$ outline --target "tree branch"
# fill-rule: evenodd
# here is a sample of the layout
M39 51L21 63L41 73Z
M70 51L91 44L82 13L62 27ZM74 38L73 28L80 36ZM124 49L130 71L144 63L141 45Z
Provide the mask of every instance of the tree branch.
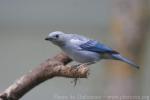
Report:
M39 84L47 80L57 76L60 77L77 78L86 78L88 75L88 68L85 66L74 67L68 66L63 66L65 65L72 61L70 58L63 53L61 53L52 58L47 59L46 61L39 65L40 66L36 68L24 75L19 79L16 81L11 85L4 91L1 93L0 94L0 100L17 100L23 96L26 93Z

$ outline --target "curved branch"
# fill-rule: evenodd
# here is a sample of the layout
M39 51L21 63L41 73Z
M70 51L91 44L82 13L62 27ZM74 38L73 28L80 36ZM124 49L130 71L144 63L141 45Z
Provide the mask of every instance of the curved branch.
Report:
M86 78L88 74L88 68L85 66L74 67L68 66L63 66L65 65L72 61L70 58L63 53L61 53L52 58L47 59L46 61L39 65L40 66L36 68L24 75L19 79L16 81L11 85L4 91L1 93L0 94L0 100L17 100L23 96L26 93L39 84L47 80L57 76L60 77L77 78Z

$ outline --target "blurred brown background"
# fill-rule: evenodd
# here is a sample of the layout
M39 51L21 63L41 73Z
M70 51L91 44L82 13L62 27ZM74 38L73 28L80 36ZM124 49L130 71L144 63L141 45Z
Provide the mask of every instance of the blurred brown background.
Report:
M150 85L150 72L149 61L150 57L149 50L150 52L149 15L149 0L1 0L0 3L0 72L0 91L2 91L6 88L15 80L25 73L32 69L49 57L52 57L57 54L61 50L59 48L45 41L44 39L48 34L49 32L56 31L62 31L68 33L76 33L84 35L98 40L121 52L124 56L128 57L134 61L141 66L141 69L139 70L132 68L126 64L114 61L104 61L104 60L99 63L90 66L90 75L88 79L81 79L75 88L71 83L72 79L62 78L55 78L44 83L40 85L31 91L22 98L22 100L42 100L43 98L46 100L65 100L71 95L76 97L76 100L81 100L80 96L101 96L101 97L113 95L118 96L149 96L150 90L149 83Z

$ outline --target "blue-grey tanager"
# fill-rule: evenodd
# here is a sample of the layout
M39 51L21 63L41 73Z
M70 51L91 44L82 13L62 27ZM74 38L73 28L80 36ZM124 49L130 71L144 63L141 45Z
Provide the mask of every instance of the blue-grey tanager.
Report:
M56 31L54 32L49 33L48 37L47 37L44 39L50 41L54 44L60 47L69 57L75 61L79 62L80 63L88 63L86 64L94 63L101 60L102 59L110 59L119 60L129 64L136 68L138 68L140 67L128 59L124 57L119 53L111 48L95 40L90 39L81 35L73 34L68 34L58 31Z

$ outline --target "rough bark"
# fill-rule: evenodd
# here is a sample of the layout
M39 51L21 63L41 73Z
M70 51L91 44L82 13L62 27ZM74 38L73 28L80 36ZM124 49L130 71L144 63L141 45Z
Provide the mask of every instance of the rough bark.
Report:
M46 61L42 63L36 68L24 75L16 81L5 90L1 93L0 94L0 100L17 100L23 96L24 94L28 92L33 88L43 82L54 77L60 77L77 78L86 78L88 74L88 67L87 67L83 65L82 67L82 65L78 67L64 66L73 60L70 59L70 58L63 53L61 53L52 58L47 59Z

